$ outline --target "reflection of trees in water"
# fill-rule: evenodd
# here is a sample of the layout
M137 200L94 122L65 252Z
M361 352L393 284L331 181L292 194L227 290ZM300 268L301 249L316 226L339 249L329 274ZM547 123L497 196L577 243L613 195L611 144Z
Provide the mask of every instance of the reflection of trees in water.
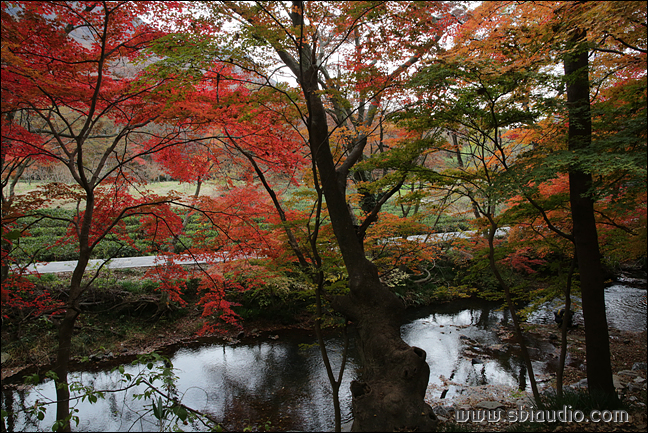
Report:
M489 321L491 309L487 303L481 310L477 310L479 314L478 320L473 322L477 328L482 329L486 329L490 327ZM476 310L471 310L475 312Z
M121 418L122 415L118 407L117 400L117 396L114 394L109 394L107 399L110 413L110 416L115 419Z
M476 307L473 302L466 308L467 304L461 303L453 308L442 306L439 311L426 310L418 319L422 319L426 323L448 326L459 326L459 335L462 327L468 326L480 332L473 333L472 339L476 339L479 343L476 349L479 354L471 355L462 352L461 348L466 342L458 342L459 348L456 360L451 350L445 350L451 342L440 340L435 347L436 352L443 351L453 358L451 366L452 370L447 378L451 381L458 381L468 386L476 386L497 383L503 378L508 378L507 383L512 380L522 387L526 387L526 378L520 383L520 374L526 374L526 368L521 373L522 361L513 352L502 353L489 349L490 344L502 342L495 334L496 327L501 323L507 323L510 319L510 313L506 311L500 311L497 303L483 301ZM423 332L427 339L431 338L437 331L448 335L454 331L447 332L443 329L438 329L434 326L425 325L423 331L416 326L404 327L404 336L406 340L410 334L416 338L420 338L419 332ZM479 362L473 363L473 358L480 358L483 363ZM431 365L431 371L435 371L435 365ZM446 389L443 394L448 394Z
M299 349L299 343L313 344L314 340L301 335L283 334L279 340L232 346L203 346L194 351L186 350L176 366L180 371L179 387L183 388L182 370L189 372L194 386L203 390L196 400L188 396L182 401L190 406L203 410L222 420L227 430L241 430L253 423L258 423L260 427L269 419L274 429L287 430L313 430L326 429L332 424L333 416L329 385L318 348L314 346L304 350ZM472 325L476 335L485 336L498 322L509 320L508 312L500 312L494 303L481 302L466 308L443 306L436 311L430 309L410 321L403 329L404 336L411 332L412 337L427 340L434 339L436 326L429 326L431 320L455 326ZM449 379L461 382L469 375L472 384L493 383L496 374L526 386L526 372L521 361L511 353L503 354L490 353L488 358L482 355L486 365L471 365L470 358L454 352L448 353L451 372ZM112 419L121 419L124 426L133 422L137 414L128 410L128 406L139 409L133 399L125 398L128 404L113 395L106 397ZM34 417L7 418L7 431L19 429L42 430L42 424ZM25 409L33 403L18 391L4 390L3 395L3 407L16 407ZM334 367L339 365L342 343L340 339L330 337L327 341ZM348 384L353 375L353 367L356 359L350 346L349 364L341 390L343 400L347 398ZM101 388L110 387L114 378L106 374L105 380L102 376L83 376L84 382L90 381ZM413 323L416 319L427 319L420 328ZM453 338L457 338L460 333L451 328ZM442 350L437 344L436 350ZM350 408L343 407L343 412Z
M501 370L499 374L503 374L508 377L515 378L519 389L525 390L527 382L526 373L526 368L522 360L515 356L504 355L499 357L494 357L492 361L487 359L482 359L483 363L462 363L458 362L458 365L462 364L466 370L465 385L470 386L477 386L490 384L494 384L493 377L495 374L489 372L489 368L497 368ZM452 373L451 378L456 374L456 368ZM494 363L496 367L492 367Z
M472 321L477 328L485 330L492 330L495 325L506 325L511 319L510 312L507 310L501 310L499 306L490 302L485 302L481 308L472 311L476 314L478 313L479 317L477 321Z
M526 389L527 375L527 371L525 363L521 363L519 374L519 389L522 390Z
M472 369L470 369L466 380L466 385L477 386L484 385L488 384L488 380L486 376L486 366L483 362L478 364L472 364Z
M274 428L303 428L304 422L302 418L303 411L300 407L306 400L310 400L314 391L311 386L312 376L317 374L309 366L309 354L299 350L297 343L287 343L277 342L272 344L263 343L245 348L239 346L234 360L226 360L224 351L225 370L222 376L223 421L227 429L240 429L251 423L262 423L270 419ZM247 357L245 376L240 375L240 369L228 375L227 365L235 365Z
M28 403L26 398L30 392L20 389L14 391L10 389L3 389L2 392L3 398L2 407L8 414L6 420L7 424L2 426L4 427L3 431L16 431L16 424L21 425L21 430L28 430L39 431L40 426L40 422L36 417L29 412L29 409L34 403ZM21 423L17 418L20 413L24 418ZM18 401L16 401L16 394L18 397Z
M330 400L330 387L320 355L318 347L314 346L304 349L299 348L299 341L285 340L271 343L261 343L256 346L239 346L226 350L223 359L226 367L220 370L218 398L222 404L221 415L226 429L239 430L253 423L261 424L270 419L273 428L301 430L308 429L313 430L328 429L333 422L333 409ZM327 339L327 346L331 349L329 355L334 368L341 361L341 339ZM348 361L350 369L355 364L351 354ZM345 375L347 384L352 373L348 371Z
M14 403L14 393L10 390L6 391L2 390L3 400L3 409L10 414L7 418L7 423L5 426L5 421L3 417L2 421L2 431L15 431L15 416L12 415Z

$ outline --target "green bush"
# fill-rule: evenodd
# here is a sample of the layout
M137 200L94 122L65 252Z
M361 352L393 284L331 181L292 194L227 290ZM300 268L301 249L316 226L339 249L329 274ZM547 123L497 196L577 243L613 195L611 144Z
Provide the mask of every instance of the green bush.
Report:
M93 258L106 258L129 257L137 256L141 255L140 251L130 245L123 242L111 240L102 240L95 248L91 256Z
M151 293L155 291L159 286L159 283L151 280L144 280L141 285L141 289L143 293Z
M64 236L67 232L67 226L62 225L60 226L51 227L40 226L36 226L29 229L30 236L24 236L27 237L38 238L43 237L47 238L50 237L59 237Z
M279 277L273 279L271 283L257 289L253 289L240 293L236 293L234 301L242 305L232 309L244 319L265 319L277 321L283 324L290 324L295 322L297 316L307 310L314 302L314 290L309 286L287 277Z
M138 294L143 292L142 288L142 284L129 280L125 280L127 281L122 281L120 284L122 290L127 291L131 293Z
M19 240L18 246L12 254L18 262L25 263L29 262L33 258L37 261L55 261L78 260L78 254L76 251L76 246L70 244L66 244L54 246L59 238L50 238L40 237L36 238L28 237L24 237Z

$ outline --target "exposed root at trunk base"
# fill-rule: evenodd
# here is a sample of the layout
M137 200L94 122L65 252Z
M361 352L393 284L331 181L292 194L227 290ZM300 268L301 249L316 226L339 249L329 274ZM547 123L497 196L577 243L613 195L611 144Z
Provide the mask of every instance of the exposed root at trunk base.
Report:
M426 354L423 349L408 346L398 338L399 342L388 339L382 343L399 349L384 350L383 363L366 368L363 380L352 381L351 388L354 420L352 431L435 431L438 421L430 405L424 402L430 371L426 359Z

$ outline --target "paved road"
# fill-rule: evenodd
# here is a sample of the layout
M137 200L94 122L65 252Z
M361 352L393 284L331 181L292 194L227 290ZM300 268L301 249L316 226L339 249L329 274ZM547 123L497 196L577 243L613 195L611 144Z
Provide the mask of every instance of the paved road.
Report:
M155 266L158 256L146 256L142 257L116 258L108 260L104 267L111 269L122 269L127 268L150 267ZM59 262L38 263L27 268L30 271L36 271L39 273L50 273L73 272L76 265L77 261L63 261ZM434 234L409 236L407 240L418 240L424 242L433 242L446 241L455 238L470 238L475 232L473 231L459 232L437 233ZM99 259L89 261L88 270L97 268L107 260ZM190 265L189 264L207 263L206 259L197 261L187 256L187 258L178 263ZM503 236L508 233L508 227L498 229L496 236ZM163 256L160 256L159 263L164 261Z
M415 235L407 237L408 240L417 240L423 242L434 242L447 241L458 238L467 239L471 237L478 232L474 231L462 231L460 232L432 233L430 234ZM496 236L499 237L507 235L510 229L509 227L504 227L496 230ZM398 238L389 238L384 241L388 242L391 240L400 239Z
M159 263L165 261L163 257L159 258L160 262L155 263L159 256L144 256L142 257L116 258L108 260L104 267L110 269L136 268L141 267L151 267ZM73 272L78 261L62 261L60 262L38 263L26 268L30 271L36 271L41 274L48 273ZM88 266L88 270L95 269L107 261L99 258L95 260L90 260ZM191 258L187 258L180 262L176 261L183 264L189 264L206 263L206 260L200 260L196 261Z

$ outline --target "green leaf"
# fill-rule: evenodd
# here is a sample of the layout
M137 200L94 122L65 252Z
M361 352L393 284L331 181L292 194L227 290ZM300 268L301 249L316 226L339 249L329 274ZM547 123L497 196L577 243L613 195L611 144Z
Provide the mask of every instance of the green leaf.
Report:
M187 411L184 407L180 406L174 406L173 409L174 414L182 421L185 421L188 415Z
M164 415L162 398L160 396L158 399L158 403L156 406L155 402L152 403L153 409L153 413L157 420L162 420Z
M21 233L20 230L12 230L4 235L4 238L11 240L15 240L20 238L21 237Z
M36 373L32 374L34 375L25 376L24 379L25 384L29 385L32 384L37 384L39 381L39 375Z

